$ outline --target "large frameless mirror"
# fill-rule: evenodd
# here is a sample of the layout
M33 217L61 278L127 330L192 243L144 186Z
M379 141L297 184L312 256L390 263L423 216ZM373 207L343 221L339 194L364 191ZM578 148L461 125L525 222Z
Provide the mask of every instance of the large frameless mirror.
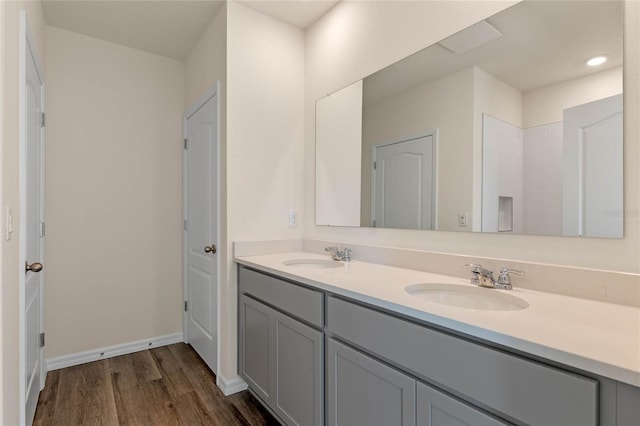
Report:
M316 102L316 225L350 226L621 238L623 234L623 123L622 119L623 63L623 1L523 1Z

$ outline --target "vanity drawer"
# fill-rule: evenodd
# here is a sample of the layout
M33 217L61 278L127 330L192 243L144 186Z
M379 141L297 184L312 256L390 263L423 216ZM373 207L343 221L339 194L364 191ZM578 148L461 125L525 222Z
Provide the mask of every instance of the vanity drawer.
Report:
M286 281L245 268L241 266L239 270L238 282L241 293L246 293L273 306L278 308L293 316L308 322L318 327L324 327L324 294L320 292Z
M436 330L334 297L329 297L327 317L330 332L409 372L475 403L496 410L515 421L533 425L597 425L598 381L587 378L443 333Z

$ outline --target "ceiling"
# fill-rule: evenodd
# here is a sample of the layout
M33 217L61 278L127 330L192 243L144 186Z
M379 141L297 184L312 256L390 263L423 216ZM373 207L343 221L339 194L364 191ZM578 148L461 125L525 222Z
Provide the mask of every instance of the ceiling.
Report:
M462 53L457 54L437 43L366 78L365 83L365 103L369 103L438 79L474 65L523 92L620 66L623 60L623 14L622 1L575 1L527 1L519 3L487 19L487 23L502 33L500 37ZM587 67L584 61L599 54L606 54L610 59L605 65L593 68ZM463 36L467 29L449 38Z
M584 60L593 54L608 53L611 59L607 67L619 66L622 62L622 9L618 1L572 1L564 2L532 1L518 4L486 20L504 35L498 39L460 55L456 55L439 45L414 55L366 79L387 81L378 85L380 92L369 96L379 99L395 85L400 84L408 88L420 81L432 80L474 64L515 87L523 91L593 72L584 68ZM48 25L180 60L185 60L222 5L225 0L43 0L44 17ZM298 27L304 30L337 4L340 0L236 0L240 3Z
M222 5L225 0L43 0L43 6L45 21L48 25L100 39L180 60L185 60ZM253 0L239 2L249 7L303 29L308 27L336 4L337 0Z
M316 21L341 0L237 0L242 4L300 28L305 29Z

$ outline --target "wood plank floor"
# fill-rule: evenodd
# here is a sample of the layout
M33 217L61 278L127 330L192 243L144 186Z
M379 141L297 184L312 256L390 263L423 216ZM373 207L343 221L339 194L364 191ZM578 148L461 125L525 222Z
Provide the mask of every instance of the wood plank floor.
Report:
M241 425L246 426L279 425L276 421L250 393L244 392L225 397L215 384L215 376L189 345L180 343L49 372L45 387L41 392L33 425L159 425Z

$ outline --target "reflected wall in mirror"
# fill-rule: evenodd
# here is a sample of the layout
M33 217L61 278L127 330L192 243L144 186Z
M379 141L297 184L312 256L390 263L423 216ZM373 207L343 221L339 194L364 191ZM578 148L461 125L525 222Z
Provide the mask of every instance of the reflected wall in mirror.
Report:
M524 1L316 102L316 225L353 226L603 237L622 238L622 145L622 91L623 3L619 1ZM592 68L585 63L595 55L604 55L608 61Z

